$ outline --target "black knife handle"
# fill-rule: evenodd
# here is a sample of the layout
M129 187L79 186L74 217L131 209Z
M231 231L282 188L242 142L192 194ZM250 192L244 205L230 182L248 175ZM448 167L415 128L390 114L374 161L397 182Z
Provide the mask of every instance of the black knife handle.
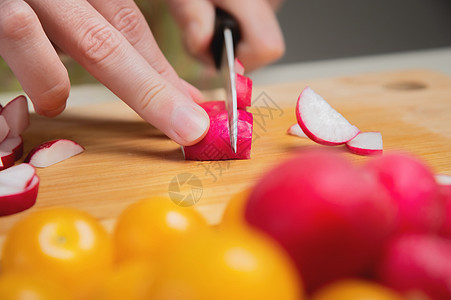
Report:
M241 39L241 34L239 24L235 18L230 14L222 9L216 7L215 26L212 41L210 46L210 50L212 54L216 68L220 70L224 46L224 28L229 28L232 32L235 51L237 45Z

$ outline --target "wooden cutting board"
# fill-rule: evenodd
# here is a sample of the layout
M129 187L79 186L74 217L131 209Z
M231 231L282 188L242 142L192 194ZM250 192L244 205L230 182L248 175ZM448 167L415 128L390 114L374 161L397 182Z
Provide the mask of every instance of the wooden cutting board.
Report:
M0 243L11 226L29 213L51 207L60 206L74 207L87 211L110 227L123 208L137 200L155 195L192 195L199 201L194 205L213 224L220 222L223 211L231 195L252 186L266 170L285 159L294 150L312 147L323 147L309 140L286 135L286 129L296 121L295 112L296 100L302 89L308 85L325 98L329 103L362 131L382 131L385 150L406 150L420 156L438 173L451 174L451 78L428 70L408 70L383 73L375 73L336 78L308 80L300 82L253 87L254 139L251 159L240 161L202 162L184 161L180 147L151 126L144 122L124 104L118 101L69 109L57 118L49 119L35 115L31 115L31 127L23 134L26 152L43 141L60 138L72 139L87 148L85 152L68 160L38 171L41 181L37 204L27 211L12 216L0 217ZM224 98L219 91L207 93L207 100ZM362 161L368 158L350 154L340 146L344 153L353 160Z

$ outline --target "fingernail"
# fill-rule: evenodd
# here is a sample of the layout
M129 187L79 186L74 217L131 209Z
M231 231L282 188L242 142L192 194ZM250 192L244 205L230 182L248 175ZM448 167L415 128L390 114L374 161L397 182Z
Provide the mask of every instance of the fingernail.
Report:
M208 116L201 108L194 108L187 105L176 108L172 115L172 126L175 132L184 140L186 145L191 144L197 141L202 137L203 137L209 127L210 123Z

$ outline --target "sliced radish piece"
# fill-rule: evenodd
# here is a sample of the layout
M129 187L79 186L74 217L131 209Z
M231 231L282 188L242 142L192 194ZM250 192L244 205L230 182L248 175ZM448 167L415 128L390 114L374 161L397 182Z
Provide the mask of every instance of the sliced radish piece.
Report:
M22 157L23 153L23 140L21 136L14 137L6 138L0 145L0 155L1 163L0 170L8 168L14 165L14 162L18 160Z
M9 125L8 124L4 116L0 115L0 143L4 140L5 140L8 135L10 131Z
M315 142L325 145L336 145L343 144L351 140L360 132L358 128L352 125L339 113L335 110L319 95L309 87L306 87L300 95L297 102L296 113L298 123L306 135Z
M253 123L253 119L252 114L243 110L238 110L238 130L237 151L235 154L230 144L230 139L228 125L228 118L227 111L218 112L209 113L210 121L210 128L205 138L195 145L182 147L182 150L185 160L211 161L216 160L241 159L249 159L251 150Z
M438 175L435 175L436 180L438 184L442 186L446 186L450 188L451 188L451 175L440 174L436 174Z
M237 101L237 105L238 109L244 109L247 107L251 106L252 90L252 86L253 84L251 79L245 76L238 74L236 74L236 81Z
M226 110L225 101L206 101L208 102L203 102L198 104L206 111L208 115L213 115L211 114L219 113Z
M347 148L354 154L363 155L368 155L381 154L383 151L383 143L382 136L380 132L361 132L354 138L350 141L346 143Z
M7 176L1 175L0 188L0 216L10 215L27 209L35 204L37 197L40 179L35 173L33 173L34 168L27 164L21 164L11 167L10 169L0 172L0 175L8 171Z
M298 123L296 123L289 127L287 131L287 134L294 136L296 136L306 138L308 137L303 131L301 127L300 127Z
M10 133L9 131L8 137L17 137L22 134L29 125L29 115L27 99L22 95L15 98L8 103L6 105L1 111L1 115L5 118L10 128Z
M26 156L25 162L29 163L34 166L43 168L57 163L67 159L80 153L84 151L84 147L77 143L73 141L66 139L58 139L46 142L45 142L31 150L27 157Z
M235 58L235 73L237 74L244 75L245 71L244 65L242 63L238 58Z
M435 176L437 182L439 186L440 193L445 203L445 219L440 229L440 233L447 238L451 238L451 175L439 174Z

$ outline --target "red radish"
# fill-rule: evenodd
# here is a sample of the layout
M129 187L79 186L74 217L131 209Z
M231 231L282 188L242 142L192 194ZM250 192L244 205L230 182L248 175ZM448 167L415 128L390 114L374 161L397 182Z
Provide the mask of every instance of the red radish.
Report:
M4 140L5 140L8 135L10 131L9 125L8 124L4 116L0 115L0 143Z
M441 227L440 233L446 237L451 238L451 175L446 175L440 174L435 176L436 180L439 185L439 187L440 193L445 202L445 218L444 222Z
M357 276L373 263L381 248L394 229L395 208L384 190L376 179L346 158L331 150L329 151L304 151L273 169L262 178L251 191L245 212L247 222L266 233L280 243L292 257L309 291L330 281L349 276Z
M238 58L235 58L235 64L234 69L235 67L235 73L237 74L244 75L245 71L244 65L242 63Z
M300 127L298 123L296 123L289 127L287 131L287 134L300 137L304 137L307 138L307 136L303 131L301 127Z
M79 154L85 150L81 145L73 141L65 139L58 139L46 142L45 142L31 150L27 157L26 156L25 162L29 163L34 166L43 168L57 163Z
M380 132L361 132L354 138L345 144L352 153L360 155L364 155L381 154L383 151L383 143L382 136Z
M14 162L18 160L22 157L23 153L23 140L21 136L14 137L6 138L0 145L0 156L1 162L0 170L8 168L14 165Z
M435 300L449 300L451 296L451 241L446 239L431 235L412 234L408 234L397 237L388 246L379 268L379 275L382 282L387 285L393 288L406 293L421 291L430 297Z
M315 142L325 145L336 145L343 144L351 140L359 133L359 129L351 124L339 113L335 110L319 95L309 87L306 87L300 95L297 102L296 113L298 123L306 135Z
M17 137L22 134L29 125L29 115L27 99L22 95L15 98L5 105L1 111L1 115L5 118L10 128L10 133L9 131L8 137Z
M444 203L440 197L438 185L436 181L433 173L425 163L418 158L406 153L391 153L383 156L375 157L366 164L365 168L376 176L391 196L392 200L398 208L398 232L437 232L444 219Z
M226 108L225 101L209 101L200 103L199 104L207 113L209 115L221 112L226 110Z
M243 110L238 110L238 128L237 153L234 153L230 143L230 139L228 125L228 118L227 111L217 112L214 111L209 113L210 121L210 128L205 138L195 145L182 147L185 160L192 160L209 161L216 160L239 159L249 159L251 150L253 123L253 119L252 114Z
M245 76L238 74L236 74L236 79L237 101L237 105L238 109L244 109L247 107L251 106L252 90L252 80L249 78Z
M1 172L0 173L0 216L10 215L27 209L34 205L36 201L40 181L38 176L37 176L33 167L27 164L19 164Z

